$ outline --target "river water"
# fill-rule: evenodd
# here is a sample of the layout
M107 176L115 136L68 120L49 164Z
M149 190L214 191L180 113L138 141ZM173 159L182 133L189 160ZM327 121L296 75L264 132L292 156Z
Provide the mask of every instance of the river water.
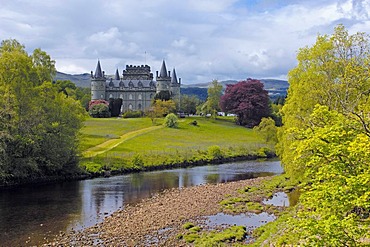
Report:
M134 204L140 201L166 189L199 185L207 183L222 183L282 173L280 161L251 161L193 167L151 172L136 173L106 178L99 178L80 181L67 182L49 185L36 185L0 191L0 246L23 246L41 244L46 238L50 239L61 231L78 230L95 224L102 221L107 216L128 204Z

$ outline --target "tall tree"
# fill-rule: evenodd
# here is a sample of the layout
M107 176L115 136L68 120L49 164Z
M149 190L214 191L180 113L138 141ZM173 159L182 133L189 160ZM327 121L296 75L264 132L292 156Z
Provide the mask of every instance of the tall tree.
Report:
M223 86L222 85L218 80L213 80L208 88L208 94L207 101L204 103L203 108L206 114L209 113L215 118L217 117L217 112L220 111L220 99L222 95Z
M293 137L289 130L292 128L305 129L310 127L310 122L306 120L312 112L316 104L324 105L328 106L330 110L335 110L362 124L365 132L370 136L370 116L365 113L369 111L370 79L369 73L370 63L370 49L368 36L363 33L357 33L350 36L342 24L336 27L333 35L319 35L315 44L311 47L301 48L297 56L298 65L289 72L289 80L290 86L288 90L288 96L282 109L283 121L284 126L280 131L279 145L277 149L289 173L289 165L294 158L292 155L290 144ZM292 173L298 172L292 166Z
M59 175L70 172L77 167L77 134L82 122L84 112L79 103L72 99L67 99L65 95L57 91L56 87L51 84L51 77L49 72L55 70L54 65L47 54L38 49L34 54L39 60L35 60L33 55L29 56L22 45L16 40L5 40L0 47L0 92L3 97L0 98L0 118L2 122L0 126L0 133L2 137L0 143L0 184L20 182L25 179L31 179L51 175ZM46 76L42 71L48 71ZM49 82L42 81L49 80Z
M250 78L245 81L241 81L234 85L227 85L225 93L221 98L221 106L223 111L236 114L237 116L237 120L239 125L243 125L251 127L258 125L262 118L268 116L270 111L269 106L269 99L268 94L263 85L259 80L251 79Z
M37 77L37 81L41 84L46 81L51 82L56 74L55 61L51 59L51 57L44 51L43 51L39 48L38 48L33 51L32 58L33 66L35 70Z
M340 25L336 27L333 35L319 35L314 45L300 50L297 56L299 65L289 72L289 81L290 85L286 102L282 109L284 126L279 130L278 151L287 174L292 180L301 181L302 193L297 207L292 212L288 220L275 227L276 232L271 235L276 237L268 243L274 246L278 243L295 246L355 246L366 245L369 234L370 204L369 184L370 178L370 131L370 76L369 72L370 58L369 36L363 33L358 33L350 35L344 26Z
M152 124L155 124L155 119L158 118L164 117L167 115L176 111L176 104L173 100L169 100L165 101L166 100L160 100L158 99L153 102L151 107L146 111L146 115L152 120Z
M200 101L198 97L194 95L181 95L181 98L179 103L176 103L176 105L180 105L180 107L179 111L182 112L189 114L196 114L197 109L196 109L199 104L200 106Z

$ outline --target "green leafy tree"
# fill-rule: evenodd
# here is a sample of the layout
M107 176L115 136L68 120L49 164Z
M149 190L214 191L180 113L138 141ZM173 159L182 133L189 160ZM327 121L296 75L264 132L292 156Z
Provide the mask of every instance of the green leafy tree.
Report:
M200 100L197 96L193 95L181 95L181 97L180 102L176 103L176 105L180 105L180 107L179 111L188 114L196 114L197 110L197 105L198 107L201 103Z
M370 49L368 36L363 33L349 35L343 26L339 24L333 35L319 35L314 46L301 49L298 54L298 66L289 72L289 81L290 85L287 98L282 110L284 126L278 132L279 139L278 148L286 172L292 180L301 181L302 194L295 210L290 212L290 217L275 228L274 238L266 242L272 245L313 246L354 246L365 245L369 238L370 198L369 190L370 182L370 134L369 130L370 122L370 110L369 106L370 94L369 66L370 60Z
M58 88L58 92L63 92L66 96L71 97L75 97L76 95L75 91L77 88L75 84L69 80L57 80L54 85Z
M217 116L217 112L221 110L220 105L220 99L222 95L222 92L223 88L222 84L217 81L219 80L213 80L208 88L208 95L207 100L204 104L202 108L203 113L207 114L211 114L215 119Z
M0 143L0 184L15 183L46 176L66 174L77 170L77 134L84 116L83 110L75 100L71 99L66 100L64 95L60 95L50 81L52 76L48 72L55 70L53 63L49 56L38 48L30 57L22 46L17 40L6 40L1 43L0 50L0 92L3 96L0 100L0 118L4 121L0 125L0 133L2 137ZM41 72L48 71L47 75Z
M50 55L38 48L33 51L32 58L33 66L35 70L37 76L37 80L38 80L40 84L46 81L51 82L56 74L55 61L51 59Z
M155 100L152 104L152 106L147 110L145 114L152 120L152 124L155 124L155 119L157 118L161 118L171 113L174 113L176 110L176 103L172 100L165 101L163 100Z
M334 110L329 110L328 106L317 105L312 113L307 119L312 125L305 130L294 129L290 130L296 138L291 145L295 147L293 152L294 160L291 164L297 173L303 171L306 182L302 188L303 192L299 200L298 209L288 220L288 225L284 226L272 241L275 245L279 242L289 245L316 246L360 246L363 240L369 237L369 229L368 220L370 216L370 196L369 192L370 178L370 152L370 138L364 132L361 123L357 122Z
M254 130L259 133L264 138L265 142L270 143L276 144L277 142L277 128L275 125L275 121L271 118L262 118L260 123L259 125L254 127Z
M166 90L167 91L160 91L159 93L155 94L154 99L154 100L158 100L167 101L171 99L171 96L170 91Z
M311 47L301 48L297 56L298 60L298 66L289 72L289 83L288 96L282 109L283 121L284 126L279 132L279 143L277 149L288 173L290 169L289 165L294 157L292 154L293 147L290 142L295 138L290 130L295 128L302 129L310 128L310 124L307 120L314 108L316 104L324 105L345 115L349 118L361 123L365 132L369 135L369 102L370 84L368 68L370 67L370 49L368 36L363 33L357 33L350 36L343 26L339 25L332 36L326 35L319 35L315 44Z

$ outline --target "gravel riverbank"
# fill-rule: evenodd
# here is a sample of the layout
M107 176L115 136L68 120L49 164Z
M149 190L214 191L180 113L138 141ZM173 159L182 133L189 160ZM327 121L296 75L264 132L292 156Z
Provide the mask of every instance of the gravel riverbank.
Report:
M80 232L73 232L66 234L62 234L53 241L43 246L149 246L186 246L186 244L176 238L177 234L182 231L182 225L186 222L197 222L203 216L214 215L221 211L219 202L224 199L226 195L237 195L237 190L244 187L259 183L264 180L271 179L268 177L218 184L209 184L185 188L180 188L168 190L154 196L134 205L127 205L125 208L114 213L108 217L101 223Z

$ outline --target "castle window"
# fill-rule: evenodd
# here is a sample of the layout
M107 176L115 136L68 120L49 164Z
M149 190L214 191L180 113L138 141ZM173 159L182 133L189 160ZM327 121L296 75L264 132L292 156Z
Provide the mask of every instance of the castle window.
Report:
M141 81L138 82L138 87L141 88L143 87L143 85Z
M129 87L131 90L134 86L133 82L131 80L129 83Z
M100 97L102 99L104 99L104 97L102 93Z
M129 99L132 100L133 98L132 94L129 94Z
M109 96L109 99L113 98L113 95L111 93Z
M138 104L138 110L141 110L142 106L141 104Z
M132 104L129 104L128 108L130 109L128 110L132 110L133 108Z
M139 100L142 100L142 94L139 94L138 97Z
M152 99L153 98L153 94L150 94L150 99Z
M122 93L121 95L120 93L120 99L123 99L124 98Z

